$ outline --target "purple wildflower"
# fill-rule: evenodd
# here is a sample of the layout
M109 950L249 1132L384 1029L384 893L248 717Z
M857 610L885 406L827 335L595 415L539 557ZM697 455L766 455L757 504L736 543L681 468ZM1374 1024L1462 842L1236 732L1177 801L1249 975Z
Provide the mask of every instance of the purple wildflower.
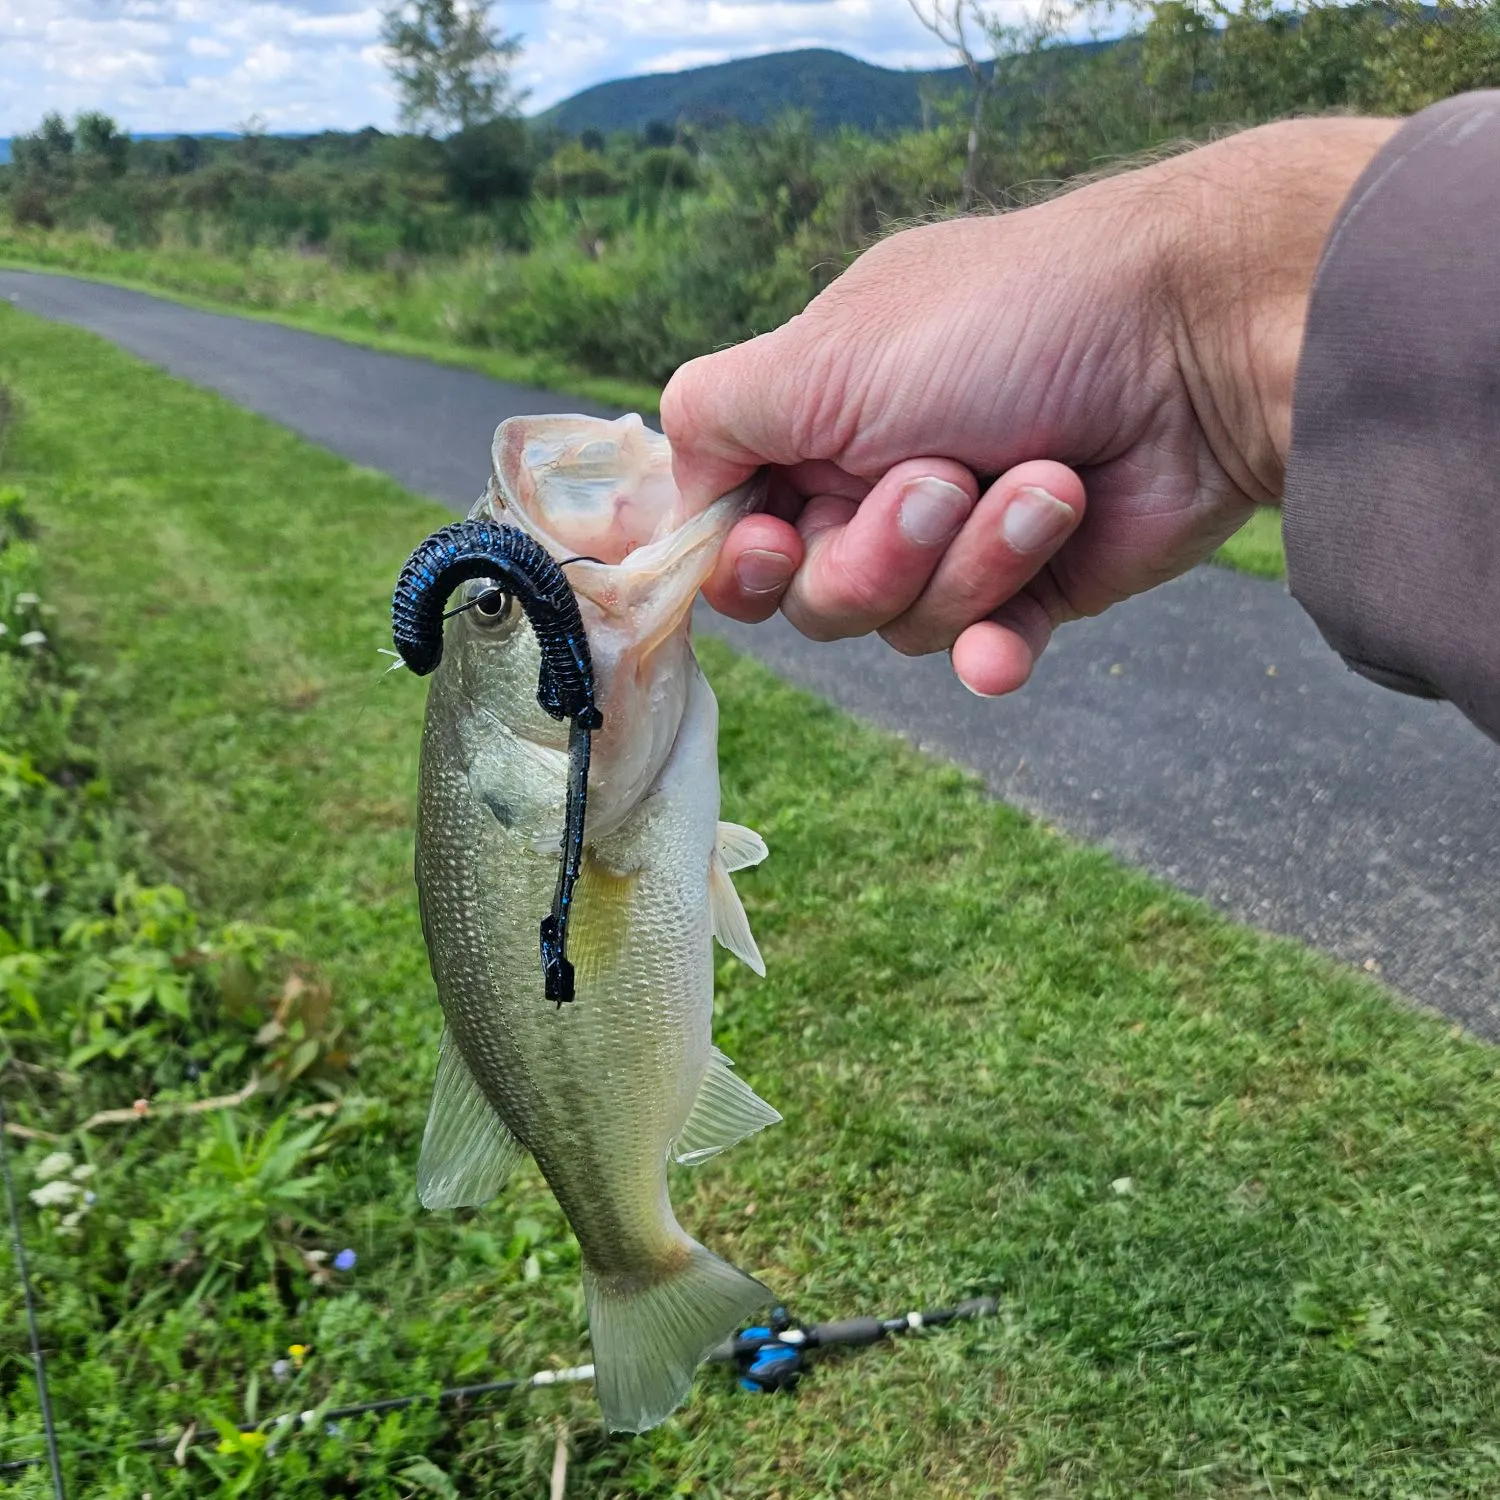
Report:
M335 1269L341 1272L346 1272L353 1269L357 1259L356 1252L352 1249L347 1248L340 1251L335 1257L333 1263Z

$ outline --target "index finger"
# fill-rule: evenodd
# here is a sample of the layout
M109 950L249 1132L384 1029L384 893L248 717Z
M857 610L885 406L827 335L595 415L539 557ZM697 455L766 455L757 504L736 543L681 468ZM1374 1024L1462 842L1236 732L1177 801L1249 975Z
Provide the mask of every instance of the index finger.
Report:
M789 468L808 460L832 458L836 451L820 431L820 415L836 408L841 396L830 356L797 337L794 322L737 346L692 360L677 370L661 395L661 425L672 446L677 487L695 510L704 507L748 479L758 469L767 464Z

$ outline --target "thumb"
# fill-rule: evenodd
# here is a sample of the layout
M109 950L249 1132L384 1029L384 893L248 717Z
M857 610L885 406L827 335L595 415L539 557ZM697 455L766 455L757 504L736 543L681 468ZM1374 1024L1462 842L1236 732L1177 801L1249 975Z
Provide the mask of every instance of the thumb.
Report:
M820 363L796 320L732 348L695 359L677 369L663 392L660 407L662 427L673 448L675 481L692 510L699 510L740 484L766 464L788 467L823 454L807 450L818 408L829 409L826 372L821 379L815 367Z

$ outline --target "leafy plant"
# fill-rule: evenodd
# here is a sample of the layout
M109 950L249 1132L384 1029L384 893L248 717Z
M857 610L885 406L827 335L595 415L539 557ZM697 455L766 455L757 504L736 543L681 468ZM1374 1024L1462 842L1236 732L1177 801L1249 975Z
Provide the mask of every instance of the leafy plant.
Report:
M208 933L181 890L170 885L144 886L130 873L116 889L109 914L75 921L60 936L57 952L55 989L64 997L71 1043L68 1066L76 1070L102 1057L117 1061L149 1057L169 1036L206 1035L213 1029L203 1011L217 993L204 977L216 965L232 964L251 972L263 971L267 956L286 947L290 934L239 922ZM245 1053L242 1041L229 1049L236 1060Z
M304 1264L292 1249L296 1230L321 1227L308 1204L329 1185L323 1168L311 1165L325 1127L320 1123L292 1134L290 1117L282 1115L263 1128L243 1132L232 1110L215 1114L185 1189L175 1202L177 1230L191 1232L196 1248L210 1261L238 1272L256 1264L269 1275L279 1259L298 1272Z
M1329 1282L1303 1282L1294 1286L1289 1316L1293 1325L1310 1335L1326 1338L1332 1346L1343 1351L1379 1355L1392 1336L1392 1314L1383 1302L1358 1300Z
M337 1092L337 1083L351 1059L343 1043L344 1028L334 1009L332 987L300 969L293 969L286 979L269 1017L256 1033L256 1043L265 1050L264 1065L283 1091L302 1078L314 1078L330 1092Z

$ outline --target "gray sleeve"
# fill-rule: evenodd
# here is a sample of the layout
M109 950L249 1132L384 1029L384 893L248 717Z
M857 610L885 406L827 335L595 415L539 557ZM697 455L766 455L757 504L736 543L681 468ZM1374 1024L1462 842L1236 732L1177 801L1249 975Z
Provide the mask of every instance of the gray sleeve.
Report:
M1380 683L1412 694L1449 699L1486 732L1500 740L1500 90L1451 99L1414 117L1382 149L1352 191L1326 244L1315 283L1297 377L1284 509L1290 589L1349 667Z

